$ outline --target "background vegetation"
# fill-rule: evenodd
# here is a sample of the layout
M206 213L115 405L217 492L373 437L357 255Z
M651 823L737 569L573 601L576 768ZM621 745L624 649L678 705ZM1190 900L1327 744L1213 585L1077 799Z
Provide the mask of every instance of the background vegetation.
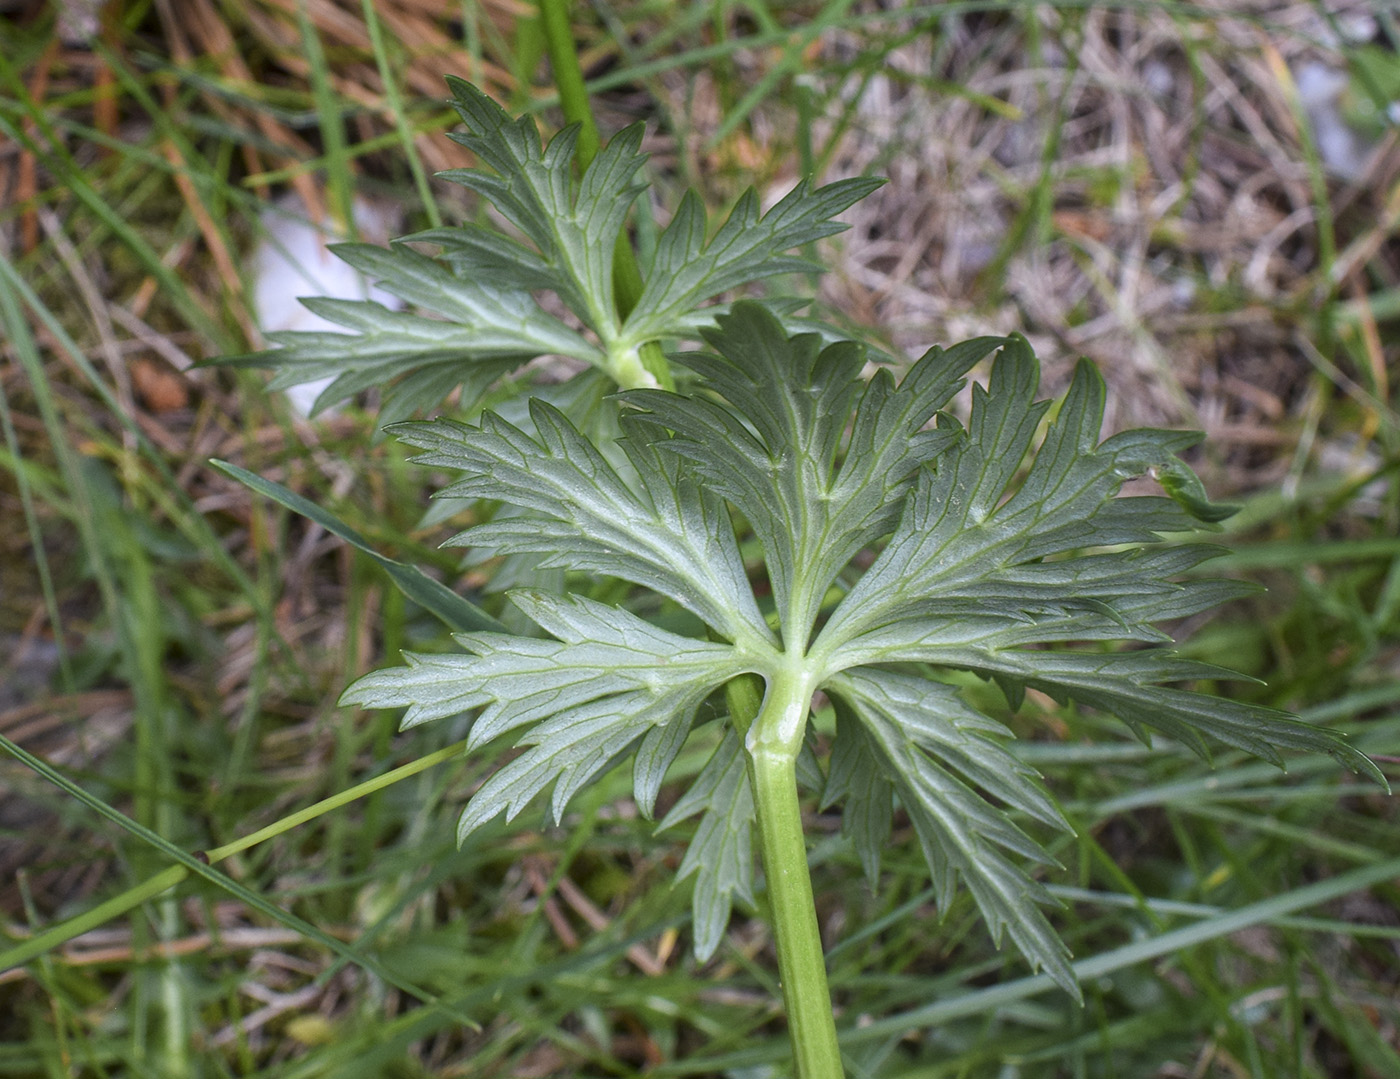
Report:
M451 141L441 74L456 73L557 125L533 9L515 0L253 0L0 3L0 733L90 793L88 804L16 760L0 766L0 952L48 938L40 958L0 974L0 1076L766 1076L785 1055L770 942L761 922L737 918L716 959L698 969L686 950L687 897L671 888L684 837L654 834L625 801L626 781L596 786L567 834L495 827L455 849L455 811L493 763L453 757L225 858L215 875L194 858L455 741L448 723L396 734L392 716L335 709L344 685L405 645L439 647L441 626L393 587L372 558L206 466L220 456L328 506L382 552L475 592L490 576L435 548L446 532L421 518L430 478L374 435L373 402L308 424L256 374L194 366L259 344L251 259L274 199L284 215L350 223L357 195L397 232L477 212L432 172L469 163ZM1400 426L1394 384L1400 345L1400 156L1385 108L1400 92L1396 25L1382 7L1338 2L1078 5L619 2L579 11L577 33L607 131L643 117L664 215L689 185L722 210L750 183L774 199L802 174L890 176L822 255L833 268L818 287L831 316L871 328L896 356L982 332L1027 332L1058 392L1081 353L1110 381L1110 426L1196 425L1210 436L1199 465L1217 496L1243 502L1225 565L1270 590L1191 630L1190 653L1229 661L1266 683L1224 687L1337 726L1393 766L1400 744ZM917 850L897 841L877 899L830 822L810 814L820 911L855 1074L889 1076L1391 1077L1400 1074L1400 841L1396 803L1323 761L1295 759L1287 775L1222 753L1212 770L1168 743L1144 748L1096 719L1033 702L1016 720L1080 836L1059 851L1060 925L1087 974L1083 1011L983 943L969 903L935 920Z

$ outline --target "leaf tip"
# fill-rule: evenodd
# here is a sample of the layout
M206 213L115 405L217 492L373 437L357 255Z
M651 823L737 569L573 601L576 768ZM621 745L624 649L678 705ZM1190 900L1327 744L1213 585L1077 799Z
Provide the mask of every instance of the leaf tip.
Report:
M1151 474L1167 495L1194 518L1208 525L1215 525L1235 515L1242 508L1239 504L1214 502L1210 499L1200 478L1188 465L1176 458L1171 458L1151 468Z

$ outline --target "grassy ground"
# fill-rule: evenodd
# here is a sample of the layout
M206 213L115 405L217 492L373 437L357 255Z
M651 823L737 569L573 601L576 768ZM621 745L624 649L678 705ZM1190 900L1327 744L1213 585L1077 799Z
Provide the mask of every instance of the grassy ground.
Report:
M495 826L455 849L454 812L493 762L474 758L391 775L462 737L445 723L396 734L392 717L335 709L339 689L404 645L436 646L441 627L392 587L372 559L206 466L219 456L322 503L384 552L456 581L459 568L419 519L427 482L358 410L308 425L262 390L262 376L192 365L257 343L246 268L267 200L293 190L313 214L345 215L353 191L388 205L412 228L472 212L430 173L458 164L439 76L456 72L554 123L537 31L520 3L157 2L0 6L0 733L58 771L0 765L0 952L39 938L43 954L0 975L0 1076L769 1076L786 1056L770 941L760 921L737 918L716 960L699 968L687 953L687 897L670 886L683 846L635 817L622 778L595 787L561 833ZM1391 131L1358 175L1331 174L1298 82L1309 61L1351 72L1352 115L1400 79L1394 24L1359 5L1290 3L1102 8L960 4L896 11L835 1L809 5L600 3L578 28L607 129L642 116L666 208L690 185L721 208L750 183L778 194L800 173L889 175L829 255L822 302L901 353L986 330L1027 332L1046 361L1052 390L1082 353L1110 380L1113 424L1198 425L1210 435L1200 463L1215 493L1245 503L1226 536L1229 569L1270 589L1194 629L1186 650L1243 668L1268 684L1224 686L1351 732L1369 753L1400 755L1400 421L1393 382L1400 348L1400 160ZM1032 704L1015 720L1079 834L1051 882L1067 904L1056 920L1083 966L1087 1006L1079 1010L987 945L968 903L935 920L918 852L898 834L877 896L830 821L812 813L812 860L851 1074L908 1077L1392 1077L1400 1074L1400 848L1396 803L1318 760L1294 759L1287 774L1222 753L1212 769L1170 745L1137 746L1115 724ZM211 851L363 783L364 795L208 866L192 853Z

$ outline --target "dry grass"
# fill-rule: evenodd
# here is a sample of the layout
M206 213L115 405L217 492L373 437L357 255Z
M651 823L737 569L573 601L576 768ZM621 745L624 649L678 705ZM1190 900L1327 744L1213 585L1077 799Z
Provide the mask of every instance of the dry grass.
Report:
M1111 385L1106 426L1184 425L1202 428L1227 473L1214 481L1232 492L1276 485L1289 471L1317 391L1313 315L1335 296L1363 300L1369 285L1354 265L1323 257L1307 144L1289 71L1308 59L1340 64L1326 21L1309 5L1273 6L1214 4L1214 18L1187 21L1162 11L1065 13L1038 9L1047 40L1040 63L1027 55L1024 38L997 15L950 20L957 41L940 65L931 52L948 47L927 37L889 53L886 69L870 80L833 164L837 172L887 171L891 184L852 210L843 271L826 292L827 301L863 322L886 327L906 352L982 331L1023 331L1052 364L1051 385L1063 383L1077 354L1092 357ZM1336 245L1367 245L1393 278L1400 270L1392 192L1400 158L1392 131L1358 179L1329 184ZM1384 402L1386 358L1372 348L1369 371L1342 362L1337 391L1380 378L1377 396ZM961 89L950 94L919 85L931 70ZM982 108L974 93L1005 103L1001 115ZM1027 241L1008 251L1002 244L1014 233ZM1072 56L1055 42L1077 42Z

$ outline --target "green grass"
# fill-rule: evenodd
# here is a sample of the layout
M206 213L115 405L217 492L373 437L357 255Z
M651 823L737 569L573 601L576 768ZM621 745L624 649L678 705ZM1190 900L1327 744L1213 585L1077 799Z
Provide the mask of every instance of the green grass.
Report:
M239 23L233 32L265 84L239 83L209 59L175 60L152 8L130 4L96 52L68 46L42 101L31 96L54 16L0 23L0 139L7 184L28 154L42 176L33 199L0 201L0 622L0 734L49 765L6 759L0 772L0 950L27 963L0 976L0 1076L764 1076L788 1054L770 941L760 919L737 918L717 959L699 969L687 954L687 896L671 887L683 846L635 817L622 774L594 787L561 832L495 826L454 847L455 813L494 762L450 753L465 731L447 722L397 734L391 717L335 709L340 689L400 647L444 648L442 622L392 585L375 558L207 466L223 457L323 505L382 556L419 566L495 610L419 519L429 479L373 437L370 411L310 429L262 392L260 377L201 369L182 374L188 406L155 412L132 363L244 351L247 291L220 268L250 248L268 185L304 177L342 212L353 189L393 194L415 227L470 211L428 177L448 114L400 81L406 57L366 3L368 50L356 55L307 17L293 23L307 76L288 79ZM917 850L897 833L878 897L865 888L857 858L818 814L809 819L818 901L850 1074L881 1077L1390 1076L1400 1073L1400 840L1395 803L1320 760L1292 759L1287 775L1223 752L1212 769L1172 746L1140 747L1098 716L1047 710L1033 699L1014 722L1039 736L1029 752L1078 829L1052 881L1087 992L1083 1011L984 942L969 902L933 912ZM1216 448L1219 493L1244 498L1222 566L1270 588L1199 629L1186 647L1267 681L1222 687L1346 730L1372 754L1400 754L1400 423L1393 384L1397 254L1378 222L1342 205L1303 126L1296 154L1320 229L1284 293L1266 302L1167 236L1157 254L1195 282L1190 311L1212 334L1261 305L1304 372L1267 451ZM743 186L843 163L847 137L870 123L854 103L920 41L944 67L896 83L991 122L1023 119L1023 106L955 78L1000 55L1046 56L1091 32L1095 15L1064 5L1050 21L1004 5L948 5L905 18L835 3L693 5L671 22L649 4L606 5L580 31L605 121L644 114L664 137L662 187L698 186L713 206L732 201ZM1065 141L1043 140L1023 170L987 165L1009 211L1005 240L959 299L961 318L1021 320L1048 337L1072 331L1025 312L1005 273L1058 255L1092 269L1097 249L1054 210L1096 211L1124 190L1112 175L1074 173ZM540 79L538 33L479 12L457 31L464 62ZM346 102L336 89L352 61L388 80L382 113ZM1193 9L1171 9L1196 78L1219 62ZM123 126L104 127L90 70L108 72ZM891 171L918 149L905 129L869 165ZM1180 205L1199 193L1206 148L1196 141ZM1162 379L1163 397L1199 407L1205 391ZM1046 81L1027 96L1054 111L1064 97ZM550 111L550 94L517 88L517 103ZM1087 313L1118 295L1108 274ZM705 759L699 746L677 765L693 773ZM1281 48L1299 39L1262 25ZM838 282L824 299L860 297ZM811 43L830 47L813 73Z

